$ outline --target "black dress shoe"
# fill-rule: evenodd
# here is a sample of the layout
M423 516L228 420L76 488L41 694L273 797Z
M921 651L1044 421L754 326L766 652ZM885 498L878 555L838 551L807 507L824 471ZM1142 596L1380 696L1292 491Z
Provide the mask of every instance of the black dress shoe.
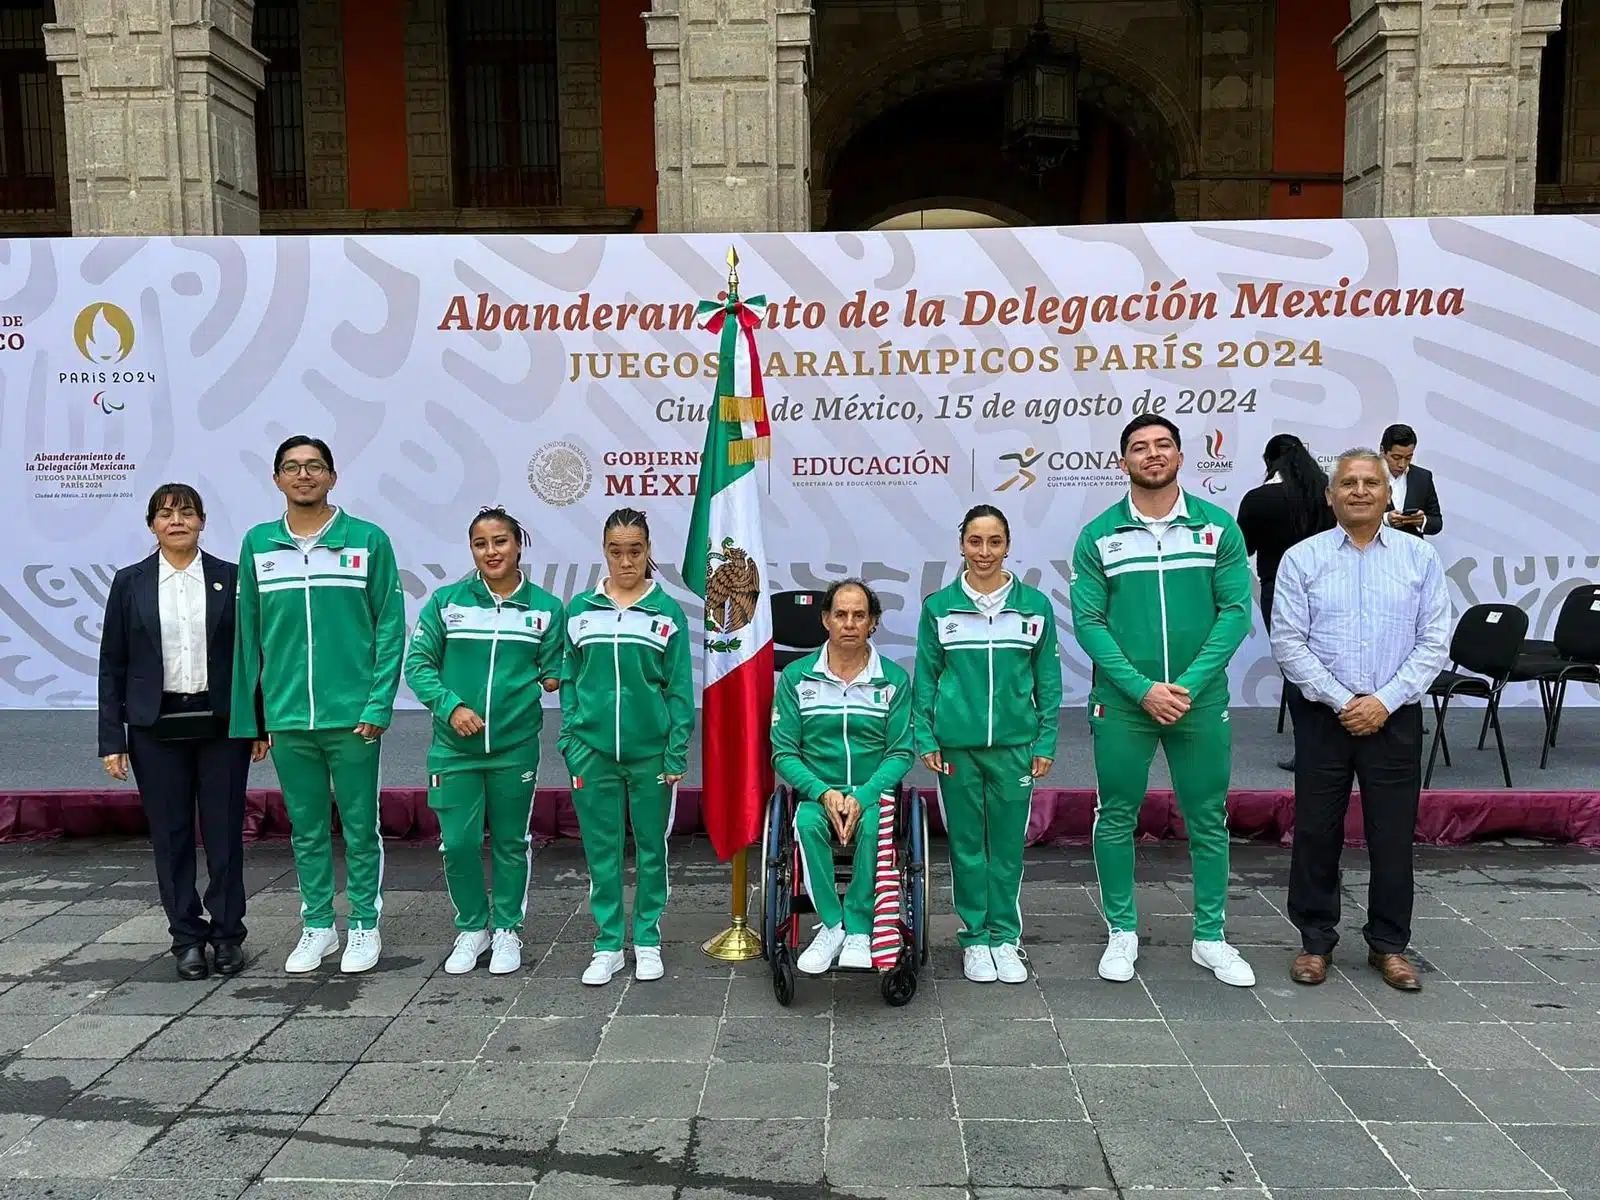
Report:
M1296 768L1296 763L1294 757L1283 760L1279 760L1278 765L1280 769L1290 772L1294 772Z
M218 974L228 976L236 975L243 970L246 958L241 945L237 943L225 943L214 946L214 965Z
M181 951L177 956L176 970L180 979L191 981L206 979L208 973L208 969L204 946L191 946Z

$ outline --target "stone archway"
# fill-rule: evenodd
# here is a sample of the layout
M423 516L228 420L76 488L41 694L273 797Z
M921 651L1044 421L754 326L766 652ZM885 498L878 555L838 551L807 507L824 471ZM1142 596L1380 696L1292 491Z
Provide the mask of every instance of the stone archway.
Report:
M914 34L872 44L821 67L813 94L811 139L814 222L820 227L826 219L827 186L838 158L856 134L886 113L920 95L965 86L999 84L1005 62L1027 31L1025 26L976 25L961 17L917 26ZM1075 40L1081 63L1079 85L1080 101L1111 117L1134 139L1154 169L1161 188L1169 198L1177 181L1195 174L1202 157L1198 132L1180 98L1130 48L1079 22L1048 21L1054 37ZM1173 203L1169 200L1162 215L1172 215Z

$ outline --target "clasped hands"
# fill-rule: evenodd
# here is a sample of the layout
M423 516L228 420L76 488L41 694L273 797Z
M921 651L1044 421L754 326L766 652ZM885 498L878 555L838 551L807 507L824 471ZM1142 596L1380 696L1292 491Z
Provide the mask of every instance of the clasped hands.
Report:
M860 801L836 789L830 789L822 794L819 800L836 835L842 844L847 846L860 821L863 811Z
M1385 705L1373 695L1361 695L1351 700L1337 714L1342 725L1353 736L1368 736L1382 728L1390 714Z

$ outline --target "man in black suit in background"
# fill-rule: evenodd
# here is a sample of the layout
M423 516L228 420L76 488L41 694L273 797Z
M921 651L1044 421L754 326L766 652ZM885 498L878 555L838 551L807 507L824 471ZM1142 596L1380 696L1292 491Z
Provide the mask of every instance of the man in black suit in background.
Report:
M194 980L208 976L206 946L212 945L215 969L222 975L235 975L244 967L245 909L242 833L249 764L265 756L267 742L229 739L237 565L202 552L197 544L205 523L203 503L194 487L172 482L156 489L147 506L146 523L159 542L156 553L116 573L107 598L99 658L99 752L109 776L125 782L131 768L149 824L160 896L168 917L179 978ZM209 878L203 908L196 890L195 818L197 807Z
M1383 521L1390 526L1419 537L1437 535L1443 528L1442 514L1431 471L1411 464L1417 443L1416 432L1409 425L1393 424L1384 431L1380 446L1389 474L1390 502Z

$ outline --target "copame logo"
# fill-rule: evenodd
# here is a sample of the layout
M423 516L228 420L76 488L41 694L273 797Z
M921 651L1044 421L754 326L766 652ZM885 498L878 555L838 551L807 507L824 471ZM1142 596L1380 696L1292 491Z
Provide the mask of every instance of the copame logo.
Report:
M1215 429L1205 435L1206 454L1208 458L1221 459L1225 456L1223 450L1224 444L1224 433L1219 429Z
M73 341L81 355L90 362L100 364L119 363L127 359L134 347L136 338L135 327L130 317L120 306L107 302L97 302L84 307L76 317L73 327Z
M1196 471L1205 477L1202 482L1207 492L1215 495L1226 491L1226 484L1220 481L1216 476L1230 474L1234 465L1233 460L1227 456L1225 435L1219 427L1204 434L1205 453L1195 464Z

